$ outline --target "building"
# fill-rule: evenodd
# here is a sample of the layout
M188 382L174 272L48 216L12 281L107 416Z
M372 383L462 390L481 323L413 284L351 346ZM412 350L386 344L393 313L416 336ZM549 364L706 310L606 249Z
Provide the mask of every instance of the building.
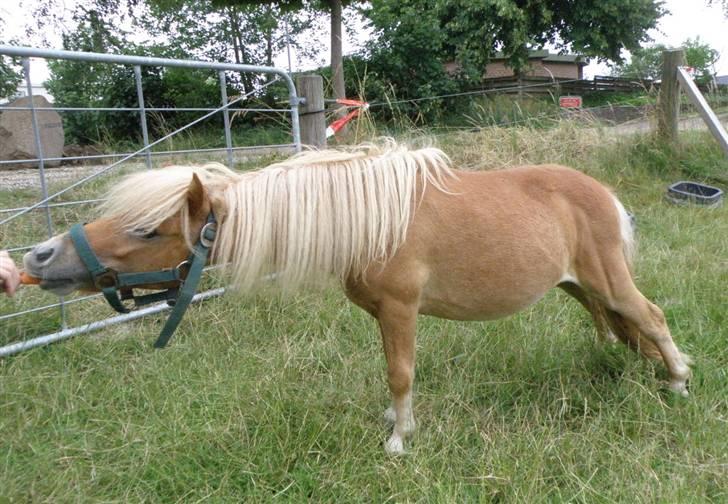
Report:
M589 63L583 56L569 54L554 54L546 50L536 50L529 52L528 63L521 73L521 77L543 77L553 79L583 79L583 68ZM503 53L496 53L486 66L483 78L486 82L491 79L507 80L509 78L516 78L515 72L508 64L508 59ZM456 72L459 65L455 62L450 62L445 64L446 71L451 74Z
M54 99L52 95L48 91L42 84L32 84L32 91L34 95L40 95L47 99L51 103L53 103ZM5 102L7 103L21 97L27 96L27 88L24 80L18 85L16 93L12 96L5 100L0 100L0 103Z

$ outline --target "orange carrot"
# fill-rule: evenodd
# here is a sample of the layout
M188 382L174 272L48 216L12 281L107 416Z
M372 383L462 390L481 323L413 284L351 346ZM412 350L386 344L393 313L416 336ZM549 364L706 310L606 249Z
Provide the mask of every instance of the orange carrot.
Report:
M40 283L41 279L28 275L26 272L21 272L20 275L21 284L30 285L36 285Z

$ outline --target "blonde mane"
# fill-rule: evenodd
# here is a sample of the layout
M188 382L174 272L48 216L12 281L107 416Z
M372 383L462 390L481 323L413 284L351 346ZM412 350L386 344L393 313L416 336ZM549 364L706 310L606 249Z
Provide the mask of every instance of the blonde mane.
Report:
M313 283L332 275L342 280L359 276L371 262L386 262L403 243L418 199L430 185L439 190L446 190L447 178L454 176L447 156L440 149L429 148L409 150L390 141L380 144L367 144L348 151L340 150L309 151L256 171L237 173L217 164L194 167L173 167L133 175L113 190L104 208L105 213L121 220L125 229L151 230L180 211L184 230L188 230L186 192L193 172L198 175L212 198L223 202L225 215L219 226L213 252L214 262L229 265L234 285L245 291L252 289L267 275L275 274L276 283L286 290Z

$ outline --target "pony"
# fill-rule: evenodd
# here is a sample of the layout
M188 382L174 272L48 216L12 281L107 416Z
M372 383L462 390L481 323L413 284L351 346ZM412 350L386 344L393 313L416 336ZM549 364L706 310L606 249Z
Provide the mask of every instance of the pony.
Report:
M634 242L630 215L610 190L584 173L560 165L536 165L489 171L457 171L446 154L437 148L409 149L390 141L343 150L309 151L253 172L238 173L218 164L170 167L133 174L112 189L98 219L84 226L89 244L102 262L119 272L148 271L172 267L186 259L210 212L219 223L210 262L226 266L232 285L246 293L272 281L285 292L318 283L322 277L337 278L348 298L375 318L381 333L392 403L384 414L394 425L384 448L395 455L404 452L404 441L415 429L412 400L415 360L416 319L419 313L455 320L491 320L510 315L538 301L553 287L561 287L587 309L603 339L622 341L646 357L663 362L669 373L669 389L686 397L690 360L675 346L662 311L635 287L631 270ZM60 294L93 288L89 275L66 232L39 244L24 257L26 272L41 279L40 287Z

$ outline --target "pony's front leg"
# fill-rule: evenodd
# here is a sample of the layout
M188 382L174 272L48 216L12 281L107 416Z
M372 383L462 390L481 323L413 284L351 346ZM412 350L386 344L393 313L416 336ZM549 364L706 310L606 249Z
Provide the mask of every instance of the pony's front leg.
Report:
M414 378L415 358L415 343L417 307L394 300L388 300L381 303L377 312L377 318L381 331L385 356L387 364L387 374L389 387L392 395L392 407L388 416L393 416L394 426L392 434L385 445L385 450L392 454L404 454L404 439L414 431L415 424L412 406L412 386Z

